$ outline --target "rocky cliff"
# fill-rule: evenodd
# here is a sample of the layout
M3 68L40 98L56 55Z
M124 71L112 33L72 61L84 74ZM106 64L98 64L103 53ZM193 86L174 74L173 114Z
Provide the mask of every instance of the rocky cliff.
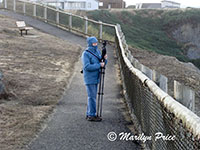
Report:
M174 38L179 42L184 44L184 48L186 49L186 53L185 53L188 57L190 59L199 59L200 57L200 23L186 23L182 25L175 29L172 33L173 38Z

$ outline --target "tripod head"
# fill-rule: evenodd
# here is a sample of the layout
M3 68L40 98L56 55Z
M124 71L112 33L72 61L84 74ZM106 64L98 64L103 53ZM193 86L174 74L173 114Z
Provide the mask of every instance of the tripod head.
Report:
M102 57L103 63L105 61L104 56L105 56L107 52L106 49L107 41L105 39L102 44L103 44L102 49Z

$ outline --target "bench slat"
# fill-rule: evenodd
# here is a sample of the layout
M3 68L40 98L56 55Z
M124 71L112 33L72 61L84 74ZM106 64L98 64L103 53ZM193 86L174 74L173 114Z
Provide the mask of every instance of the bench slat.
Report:
M16 21L16 23L17 27L21 28L22 27L26 27L26 25L24 21Z
M25 27L25 30L32 30L34 28L30 27Z

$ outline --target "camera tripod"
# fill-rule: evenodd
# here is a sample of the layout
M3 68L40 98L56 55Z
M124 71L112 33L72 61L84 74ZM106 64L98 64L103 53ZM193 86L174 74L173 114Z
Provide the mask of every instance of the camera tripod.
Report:
M100 68L100 81L98 89L98 97L97 101L98 99L97 106L97 117L102 117L102 111L103 101L104 89L104 85L105 71L105 67L106 66ZM107 42L105 39L102 44L103 44L102 51L102 57L101 62L105 62L105 59L104 58L107 52L106 49Z
M102 110L103 102L104 88L104 83L105 71L105 67L101 67L100 72L100 81L98 89L98 97L97 101L98 99L97 106L97 117L102 117Z

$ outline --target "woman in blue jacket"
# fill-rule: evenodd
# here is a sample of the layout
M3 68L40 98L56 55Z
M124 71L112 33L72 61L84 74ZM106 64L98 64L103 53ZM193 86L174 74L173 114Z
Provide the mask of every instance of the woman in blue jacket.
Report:
M88 47L82 54L83 73L84 77L84 82L86 86L88 97L87 111L86 118L89 121L99 121L103 120L101 118L96 116L96 100L98 84L99 83L100 69L102 67L104 67L107 62L107 56L104 57L106 61L104 62L106 63L98 61L101 59L101 53L99 49L98 48L98 40L94 37L90 37L88 38L87 39Z

